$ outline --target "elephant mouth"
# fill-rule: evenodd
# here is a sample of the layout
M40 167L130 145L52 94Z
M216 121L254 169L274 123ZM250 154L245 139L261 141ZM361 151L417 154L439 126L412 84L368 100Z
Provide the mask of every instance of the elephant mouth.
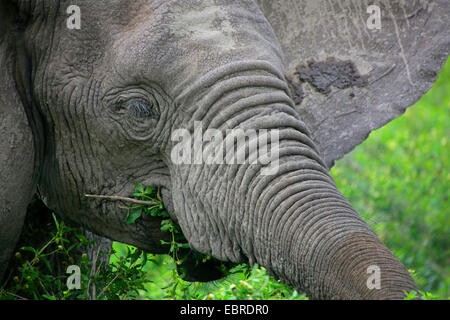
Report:
M177 262L177 270L179 274L185 281L198 282L204 282L213 281L222 278L228 274L228 270L235 264L228 262L224 262L203 254L190 248L181 248L176 250L176 253L172 252L176 256ZM147 233L148 237L143 239L137 238L133 241L128 240L127 243L131 244L155 254L167 254L173 249L166 244L162 245L161 242L168 243L173 240L174 236L178 238L177 243L188 242L180 229L176 235L169 232L161 230L162 222L165 218L145 215L140 219L136 220L135 225L138 230ZM155 186L155 184L149 183L145 186L151 186L158 189L158 198L162 200L163 206L177 226L178 222L174 214L172 192L170 186L164 185ZM117 196L120 198L129 199L126 197ZM141 234L141 232L136 232L136 234ZM155 230L160 227L159 231Z
M128 218L134 207L150 205L151 201L141 200L132 195L136 188L134 183L139 183L145 187L151 187L158 191L158 197L161 201L172 219L177 223L173 209L173 203L169 177L167 170L156 169L157 173L148 174L151 178L138 179L140 178L129 179L125 182L118 177L114 185L123 187L110 189L106 190L86 190L82 197L82 209L79 216L84 217L90 217L80 221L73 221L74 223L82 225L98 234L119 242L126 243L155 254L164 254L168 253L169 249L167 245L162 245L160 241L171 242L171 234L161 230L161 224L164 218L143 213L132 222ZM88 224L82 222L88 221Z
M162 186L164 187L160 187L160 192L163 204L170 216L172 220L176 223L178 223L176 216L174 213L173 199L172 194L171 188L166 186Z

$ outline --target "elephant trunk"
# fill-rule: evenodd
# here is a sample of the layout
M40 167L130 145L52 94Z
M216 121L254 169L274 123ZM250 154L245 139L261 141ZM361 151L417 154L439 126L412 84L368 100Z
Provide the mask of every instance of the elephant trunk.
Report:
M277 178L277 182L261 188L262 192L255 196L259 204L252 214L255 220L248 223L252 225L251 238L252 253L256 262L268 268L270 272L312 298L331 299L400 299L405 296L403 291L417 290L416 285L406 269L401 263L377 237L337 190L324 174L305 167L296 171L286 171Z
M416 285L405 267L384 245L340 193L309 136L308 131L296 112L283 78L265 63L257 62L224 67L220 72L216 71L192 86L188 92L196 92L195 96L180 95L179 104L204 104L208 107L194 108L191 122L201 128L187 128L186 132L194 133L194 138L183 142L194 150L191 160L171 166L173 200L177 219L192 247L201 252L212 255L225 261L259 263L271 273L313 298L345 298L358 299L375 298L395 299L404 297L403 290L416 290ZM230 144L226 137L231 133L225 129L256 130L256 135L268 137L267 131L275 132L276 141L269 141L263 146L270 147L271 164L249 160L252 156L251 143L262 141L249 135L245 137L243 146L233 137ZM207 140L199 140L203 150L199 158L195 135L207 135L205 130L216 128L225 134L224 142L214 144L224 146L224 162L205 162L205 157L214 149L210 133ZM230 151L226 147L232 145L234 152L231 158L239 158L239 150L246 160L242 163L226 161ZM189 108L185 107L185 111L189 115Z
M241 190L234 197L238 198L245 194L246 199L236 215L238 241L245 255L253 263L257 263L267 268L269 272L312 298L329 299L402 299L405 295L403 291L417 290L416 285L408 271L402 264L380 240L337 189L334 182L321 162L314 158L315 151L300 141L296 147L292 140L280 140L280 157L277 175L264 177L258 176L248 179L240 179Z

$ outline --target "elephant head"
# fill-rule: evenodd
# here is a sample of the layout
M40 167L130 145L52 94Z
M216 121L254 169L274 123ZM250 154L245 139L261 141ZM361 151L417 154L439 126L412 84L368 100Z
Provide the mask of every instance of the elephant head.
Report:
M0 161L2 185L0 196L0 263L8 260L21 228L26 206L36 189L47 205L64 219L78 224L100 235L156 253L167 252L159 241L168 237L160 228L160 219L147 216L130 225L125 222L126 212L110 201L86 198L86 194L129 196L136 182L161 188L163 200L171 216L180 226L192 249L224 261L258 263L274 275L314 298L403 298L403 290L415 290L416 285L405 267L378 238L338 190L328 171L333 162L366 138L370 132L396 117L430 88L447 57L449 46L447 1L411 2L381 1L381 30L368 29L366 1L329 1L178 0L44 1L22 0L2 1L0 5L0 63L2 74L0 90ZM250 161L253 146L256 142L272 149L265 154L270 161ZM379 269L381 284L375 289L367 285L368 270ZM232 161L208 161L210 154ZM237 132L253 132L241 140Z

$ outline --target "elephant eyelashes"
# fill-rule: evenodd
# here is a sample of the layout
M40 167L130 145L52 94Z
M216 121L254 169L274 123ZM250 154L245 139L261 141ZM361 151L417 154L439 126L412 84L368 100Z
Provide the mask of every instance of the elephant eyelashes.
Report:
M159 105L155 102L149 102L143 99L132 99L125 102L124 107L133 117L138 118L144 119L149 118L157 120L159 119Z
M150 135L152 131L151 129L155 127L160 117L160 105L154 96L150 94L139 94L139 97L129 97L124 96L118 97L116 101L112 102L109 107L110 115L117 123L121 125L124 130L129 137L137 139L145 139Z

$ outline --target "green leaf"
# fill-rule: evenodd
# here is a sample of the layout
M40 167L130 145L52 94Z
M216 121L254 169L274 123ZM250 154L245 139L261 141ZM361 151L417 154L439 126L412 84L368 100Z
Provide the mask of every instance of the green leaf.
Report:
M141 267L143 267L147 264L148 260L148 256L147 252L144 251L142 254L142 258Z
M419 296L418 296L416 291L412 290L414 291L409 292L405 291L404 292L406 296L404 299L405 300L413 300L419 298Z
M140 249L138 249L131 255L130 259L131 257L130 265L133 265L139 258L142 252Z
M142 208L138 208L140 209L135 210L128 214L126 221L127 224L131 224L135 223L136 220L140 217L141 217L142 213Z
M58 222L54 213L52 213L52 216L56 226L57 230L59 230L60 226Z
M50 272L53 273L53 271L51 265L48 260L49 259L44 258L46 257L41 257L42 262L43 261Z
M132 195L133 197L139 200L141 200L142 196L142 193L136 190L135 190Z
M424 300L438 300L439 298L438 296L433 294L429 292L420 291L419 289L419 293L422 295L421 299Z
M153 187L149 186L148 185L145 189L145 194L150 195L155 192L155 189Z
M29 246L26 246L19 248L24 251L28 251L32 252L36 255L38 252L37 250Z
M169 230L173 229L173 225L171 220L169 219L165 219L167 220L162 220L161 222L161 226L160 230L163 231L171 231Z
M94 242L93 241L89 241L86 237L85 235L81 234L76 234L76 236L79 241L81 245L92 245Z
M78 243L77 245L76 243L72 245L67 248L67 252L69 252L76 247L78 247Z
M135 188L136 186L136 191L137 191L142 194L143 192L144 194L144 188L142 184L137 182L134 182Z

